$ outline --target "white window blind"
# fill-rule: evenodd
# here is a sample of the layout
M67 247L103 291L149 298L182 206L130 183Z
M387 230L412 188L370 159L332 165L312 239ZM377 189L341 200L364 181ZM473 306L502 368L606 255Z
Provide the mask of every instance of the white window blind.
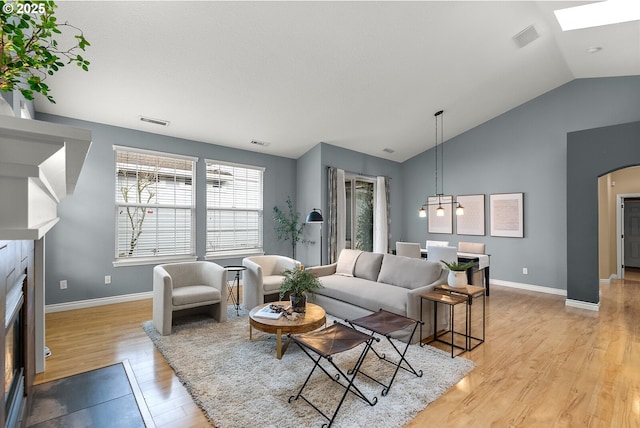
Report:
M208 256L226 256L262 252L263 244L263 175L264 169L259 167L225 163L211 160L206 160L207 198L207 239L206 250Z
M116 159L116 182L115 191L116 213L116 260L154 258L164 258L174 256L195 256L194 233L195 207L193 185L195 166L195 159L153 152L115 147Z

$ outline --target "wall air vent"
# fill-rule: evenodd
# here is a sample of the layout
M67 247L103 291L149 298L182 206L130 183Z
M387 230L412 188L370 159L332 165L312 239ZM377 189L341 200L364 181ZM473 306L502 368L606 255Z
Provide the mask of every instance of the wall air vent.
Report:
M529 44L538 38L539 38L539 34L533 25L531 25L512 37L518 47L521 48Z
M167 127L169 126L170 122L166 120L150 118L149 117L139 116L140 121L156 125Z
M272 143L262 141L254 140L253 139L250 143L254 145L265 147L267 147Z
M389 148L385 148L381 151L391 154L395 152L395 150Z

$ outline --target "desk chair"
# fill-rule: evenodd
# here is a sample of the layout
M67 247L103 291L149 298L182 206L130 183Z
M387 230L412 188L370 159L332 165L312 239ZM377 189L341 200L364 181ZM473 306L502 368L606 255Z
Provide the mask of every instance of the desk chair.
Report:
M485 254L485 244L483 243L463 242L459 242L458 246L458 250L459 252L468 253L481 254Z
M427 248L428 260L441 263L443 266L442 261L449 263L458 261L457 251L456 247L444 246L428 246Z
M411 242L396 242L396 255L414 258L421 258L420 244Z

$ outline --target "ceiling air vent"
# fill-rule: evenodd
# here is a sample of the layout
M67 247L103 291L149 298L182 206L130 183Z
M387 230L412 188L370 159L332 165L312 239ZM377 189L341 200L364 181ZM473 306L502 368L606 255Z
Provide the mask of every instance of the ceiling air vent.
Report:
M139 116L140 121L156 125L167 127L169 126L170 122L165 120L160 119L156 119L142 116Z
M539 34L533 25L531 25L512 37L518 47L521 48L529 44L538 38L539 38Z
M265 147L267 147L271 144L268 142L260 141L256 140L252 140L250 143L254 145Z

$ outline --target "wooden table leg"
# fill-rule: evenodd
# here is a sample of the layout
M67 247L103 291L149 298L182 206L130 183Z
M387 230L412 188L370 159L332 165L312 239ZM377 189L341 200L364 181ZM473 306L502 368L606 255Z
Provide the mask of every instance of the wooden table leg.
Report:
M277 358L280 359L282 358L282 329L277 329L276 332L276 342L277 354Z

